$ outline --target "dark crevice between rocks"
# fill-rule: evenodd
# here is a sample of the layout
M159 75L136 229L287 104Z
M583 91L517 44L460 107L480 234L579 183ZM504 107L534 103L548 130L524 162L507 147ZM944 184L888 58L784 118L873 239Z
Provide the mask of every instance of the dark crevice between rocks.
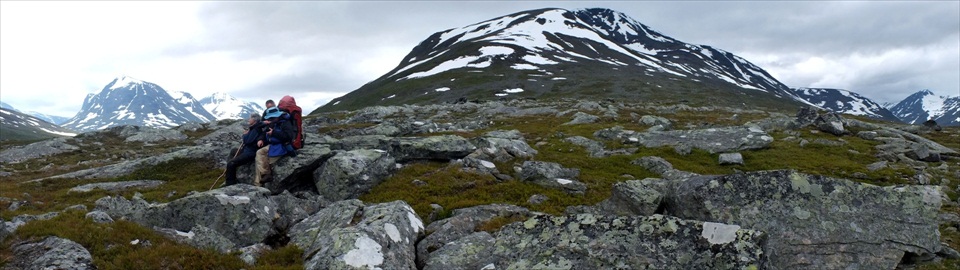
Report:
M319 194L313 179L313 172L321 167L331 158L337 154L335 152L331 152L322 156L312 163L304 166L296 170L288 177L276 183L267 183L265 186L269 188L273 195L277 195L286 190L294 193L306 191L315 194Z
M284 247L289 244L291 239L288 235L288 231L281 231L269 236L263 241L264 244L269 246L275 250Z
M905 252L903 256L895 269L911 269L915 266L919 264L932 261L936 259L938 255L932 254L920 254L909 252Z

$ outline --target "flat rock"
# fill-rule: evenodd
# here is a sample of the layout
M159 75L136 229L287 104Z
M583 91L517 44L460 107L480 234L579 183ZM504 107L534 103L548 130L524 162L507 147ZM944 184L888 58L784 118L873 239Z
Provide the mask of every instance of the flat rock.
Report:
M134 181L108 182L86 184L74 187L69 190L71 192L89 192L95 189L99 189L107 191L118 191L130 189L148 189L157 187L165 183L165 181L155 180L136 180Z
M189 137L176 129L167 129L144 127L138 127L139 131L132 136L126 137L125 142L140 142L151 143L163 141L181 141L186 139Z
M594 123L598 121L599 117L597 116L581 112L576 112L578 113L575 113L572 120L563 124L564 125L574 125L581 124Z
M742 155L739 153L722 153L719 157L719 164L722 165L743 165L744 163Z
M391 139L384 148L399 162L406 162L418 160L423 160L446 161L463 158L475 151L476 147L468 140L462 137L454 135L442 135L444 136L421 137L397 138Z
M762 246L765 237L762 232L743 229L736 225L686 220L661 215L643 216L600 216L588 214L565 216L535 216L525 221L508 225L492 235L488 235L484 232L475 233L448 244L432 254L424 269L605 269L613 267L625 269L756 269L762 266L764 253Z
M579 169L564 168L559 164L550 162L532 161L524 161L519 177L522 181L529 181L545 187L560 189L565 192L575 194L583 194L587 189L586 185L576 180L579 175Z

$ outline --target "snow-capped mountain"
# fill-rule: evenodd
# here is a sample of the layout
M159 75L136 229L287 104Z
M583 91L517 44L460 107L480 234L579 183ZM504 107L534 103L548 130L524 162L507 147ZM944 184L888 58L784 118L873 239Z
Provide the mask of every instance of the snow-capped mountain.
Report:
M760 97L786 100L792 104L807 103L792 94L790 89L761 68L734 54L710 46L685 43L660 33L618 11L596 8L578 10L544 9L521 12L467 26L435 33L415 47L392 71L354 91L321 107L322 112L374 105L445 102L461 99L491 99L517 97L557 97L664 98L664 91L678 91L680 95L701 95L710 102L726 102L738 105Z
M15 110L4 107L0 109L0 140L32 140L63 136L72 136L77 135L72 131Z
M89 94L85 100L79 113L62 126L82 132L97 130L120 125L132 125L167 128L190 122L207 122L216 118L205 110L188 94L176 92L172 93L167 91L155 84L135 79L130 77L123 76L115 79L105 86L99 94Z
M903 100L888 108L891 112L904 122L912 124L920 124L930 119L936 120L941 125L960 125L960 97L938 96L929 90L922 90L910 95Z
M205 110L206 110L219 120L226 119L243 119L254 113L262 113L265 109L264 107L254 102L244 102L226 93L218 92L199 100L199 102Z
M71 118L69 117L58 116L45 114L39 112L33 111L29 111L28 114L44 121L58 125L62 124L66 122Z
M12 106L6 103L2 102L0 102L0 109L6 109L11 111L20 112L20 111L16 109Z
M794 94L804 99L819 108L834 112L858 115L898 122L901 122L895 115L885 108L872 100L856 93L847 90L826 88L792 88Z

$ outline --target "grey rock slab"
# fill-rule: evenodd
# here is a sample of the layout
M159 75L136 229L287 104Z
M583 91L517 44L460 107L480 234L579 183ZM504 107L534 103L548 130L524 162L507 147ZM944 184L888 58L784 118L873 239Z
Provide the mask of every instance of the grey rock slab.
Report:
M71 192L89 192L95 189L99 189L107 191L118 191L130 189L148 189L157 187L165 183L165 181L155 180L136 180L134 181L106 182L86 184L74 187L69 190Z
M665 118L657 116L649 115L643 115L639 120L640 123L644 125L651 126L661 126L665 128L668 128L672 126L672 122L669 120Z
M462 137L454 135L442 135L444 136L392 138L384 148L399 162L406 162L418 160L435 160L446 161L458 159L465 157L473 152L477 149L470 141Z
M754 172L721 176L701 176L673 182L663 192L665 213L683 218L737 224L745 228L766 232L770 236L764 247L767 262L764 268L775 269L801 268L820 269L836 269L854 265L868 269L894 269L906 252L917 254L933 254L940 250L937 216L941 203L939 187L930 186L881 187L839 179L810 175L785 170Z
M525 219L535 214L525 208L513 205L491 204L458 209L454 210L451 217L430 223L426 228L427 236L417 243L417 262L420 267L424 266L435 251L447 244L474 233L482 225L494 219L500 218L513 219Z
M840 136L847 133L844 127L844 119L838 113L830 112L825 114L818 116L815 120L813 124L820 130L837 136Z
M209 145L199 145L185 148L169 153L151 157L95 168L87 169L69 173L48 177L40 180L59 178L78 178L82 179L101 178L110 178L117 177L129 174L139 168L152 166L178 158L195 159L201 159L215 157L226 157L231 149Z
M660 215L644 216L601 216L589 214L564 216L535 216L525 221L508 225L492 235L493 240L481 234L473 234L446 245L432 255L424 269L439 269L443 267L465 268L482 267L486 269L605 269L613 267L624 269L748 269L762 267L764 251L762 245L765 238L763 232L744 229L736 225L688 220Z
M739 153L722 153L719 157L719 164L722 165L743 165L744 163L743 156Z
M594 123L598 121L599 121L599 117L597 116L581 112L576 112L578 113L575 113L572 120L561 125L572 125L583 124Z
M481 159L491 160L499 162L503 162L515 159L528 159L534 157L538 152L521 139L511 139L492 137L483 137L473 140L477 148L470 156Z
M691 147L708 151L712 153L733 152L766 148L775 140L759 128L735 127L726 128L715 128L691 130L656 131L651 132L633 133L629 131L604 131L599 133L613 133L625 143L638 144L648 148L655 148L667 146L687 145ZM612 137L608 134L604 137Z
M348 199L354 199L367 192L389 176L397 168L394 158L382 150L371 150L361 149L344 152L338 152L313 173L314 184L318 193L326 199L334 201Z
M580 136L574 136L563 139L564 141L580 146L584 147L587 151L591 157L604 157L606 152L602 143Z
M24 242L15 244L11 247L14 257L2 269L74 269L78 270L89 269L96 269L92 262L92 257L89 251L85 249L82 245L67 239L51 236L39 241L33 242Z
M677 170L673 168L671 163L660 157L652 156L647 156L631 161L631 164L640 166L666 179L674 180L677 179L683 179L699 175L694 173Z
M138 142L151 143L163 141L181 141L186 139L189 137L176 129L165 129L144 127L140 127L140 130L133 135L125 138L125 142Z
M653 182L661 182L664 180L656 179L646 179L642 180L632 180L614 184L611 194L611 197L598 204L598 209L606 214L617 215L635 215L646 216L656 214L660 207L663 196L655 186L658 186Z
M278 194L284 191L296 192L303 191L315 191L315 185L314 172L329 159L335 155L328 146L320 144L307 143L304 147L298 150L298 155L295 157L286 156L281 158L275 163L271 167L272 182L262 183L263 187L268 188L273 194ZM239 183L253 184L253 180L255 171L255 164L252 162L248 164L239 167L237 171L237 178Z
M17 146L0 152L0 163L5 163L10 164L58 154L78 150L80 147L67 143L68 138L57 138L34 143L23 146Z

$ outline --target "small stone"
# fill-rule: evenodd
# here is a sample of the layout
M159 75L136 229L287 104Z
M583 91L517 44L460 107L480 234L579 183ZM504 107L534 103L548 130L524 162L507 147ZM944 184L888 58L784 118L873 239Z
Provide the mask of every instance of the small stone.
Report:
M937 253L938 256L949 259L960 259L960 252L950 247L947 243L942 243L941 241L942 248L941 246L941 251Z
M860 179L867 179L868 177L869 176L864 173L860 172L856 172L851 175L853 178Z
M87 211L88 209L86 205L78 204L79 205L74 205L66 208L63 210L68 211Z
M534 194L528 199L527 203L531 205L539 205L543 203L549 199L550 198L546 196L541 194Z
M415 179L411 181L413 185L419 187L428 185L427 184L427 183L419 179Z
M688 155L692 153L692 147L688 145L684 144L679 144L674 147L674 151L678 154L684 156Z
M85 216L86 218L91 219L96 223L111 223L115 221L105 212L101 211L93 211L88 213Z
M719 161L720 165L743 165L744 163L742 155L739 153L724 153L719 155Z
M431 209L432 209L429 215L428 214L427 222L428 224L440 219L439 218L440 214L444 211L444 209L441 205L437 204L430 204Z
M867 169L872 172L875 171L882 169L887 167L887 162L885 161L877 161L879 162L872 163L868 165L867 164Z

